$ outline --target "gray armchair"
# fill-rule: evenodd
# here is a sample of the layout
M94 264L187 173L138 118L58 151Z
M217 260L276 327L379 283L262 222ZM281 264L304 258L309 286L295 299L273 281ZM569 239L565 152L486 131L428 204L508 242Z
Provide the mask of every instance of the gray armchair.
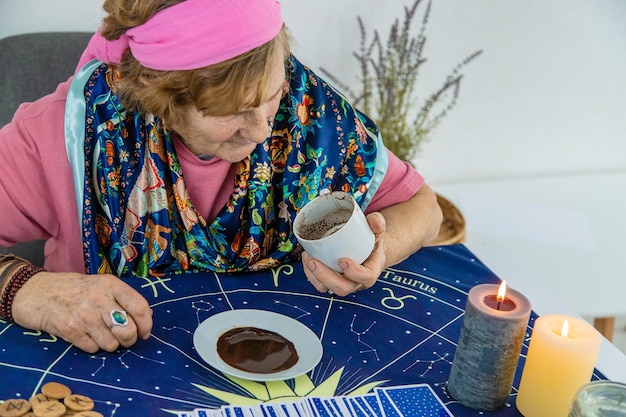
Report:
M10 121L15 111L21 103L34 100L55 90L56 86L73 74L76 65L92 34L85 32L46 32L15 35L0 39L0 126L4 125ZM43 265L43 241L21 243L9 248L0 247L0 253L12 253L25 258L37 265Z

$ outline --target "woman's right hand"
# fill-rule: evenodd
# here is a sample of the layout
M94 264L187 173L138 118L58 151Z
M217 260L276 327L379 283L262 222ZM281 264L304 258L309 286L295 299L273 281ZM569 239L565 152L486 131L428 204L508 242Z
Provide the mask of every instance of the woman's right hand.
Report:
M152 327L152 311L147 302L140 294L118 277L111 275L87 275L76 273L59 273L41 272L32 276L17 292L12 305L13 317L16 323L28 329L44 331L61 338L87 352L94 353L101 349L114 352L119 346L128 347L134 344L138 338L147 339L150 335ZM111 310L124 310L127 314L129 323L125 326L112 326Z

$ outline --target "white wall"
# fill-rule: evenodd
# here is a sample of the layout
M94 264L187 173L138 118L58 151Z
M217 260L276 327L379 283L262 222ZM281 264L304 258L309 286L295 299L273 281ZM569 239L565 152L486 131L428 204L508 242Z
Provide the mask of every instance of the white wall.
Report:
M626 98L626 0L434 0L427 36L425 55L428 60L419 79L420 89L427 93L438 86L449 71L459 60L477 49L484 49L483 55L466 69L458 104L438 128L415 162L430 183L437 183L482 178L626 169ZM351 53L358 45L357 14L385 34L393 18L402 16L402 6L413 0L317 0L313 2L301 0L282 0L284 16L297 41L296 55L315 70L323 66L350 83L357 79L357 67ZM0 37L23 32L49 30L95 30L102 16L100 0L0 0Z

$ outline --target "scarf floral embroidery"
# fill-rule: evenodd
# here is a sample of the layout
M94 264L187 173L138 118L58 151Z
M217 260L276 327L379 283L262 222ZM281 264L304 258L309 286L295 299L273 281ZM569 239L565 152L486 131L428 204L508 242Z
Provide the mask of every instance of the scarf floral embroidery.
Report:
M368 191L376 163L378 132L373 122L350 106L344 98L291 56L289 91L283 96L271 134L248 158L236 164L236 178L230 200L212 222L207 222L195 209L190 199L170 133L158 119L126 111L121 105L113 87L113 72L104 63L92 73L84 89L86 106L83 229L86 270L90 273L114 273L119 276L144 276L203 271L232 272L267 269L298 258L297 242L292 230L292 223L298 210L325 189L340 190L351 193L361 205Z

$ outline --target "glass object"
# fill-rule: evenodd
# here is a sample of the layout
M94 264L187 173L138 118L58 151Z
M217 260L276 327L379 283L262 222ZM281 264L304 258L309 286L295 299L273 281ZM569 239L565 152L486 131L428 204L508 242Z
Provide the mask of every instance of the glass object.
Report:
M593 381L581 387L577 392L572 404L569 417L626 417L626 384L615 382L601 380L603 381Z

